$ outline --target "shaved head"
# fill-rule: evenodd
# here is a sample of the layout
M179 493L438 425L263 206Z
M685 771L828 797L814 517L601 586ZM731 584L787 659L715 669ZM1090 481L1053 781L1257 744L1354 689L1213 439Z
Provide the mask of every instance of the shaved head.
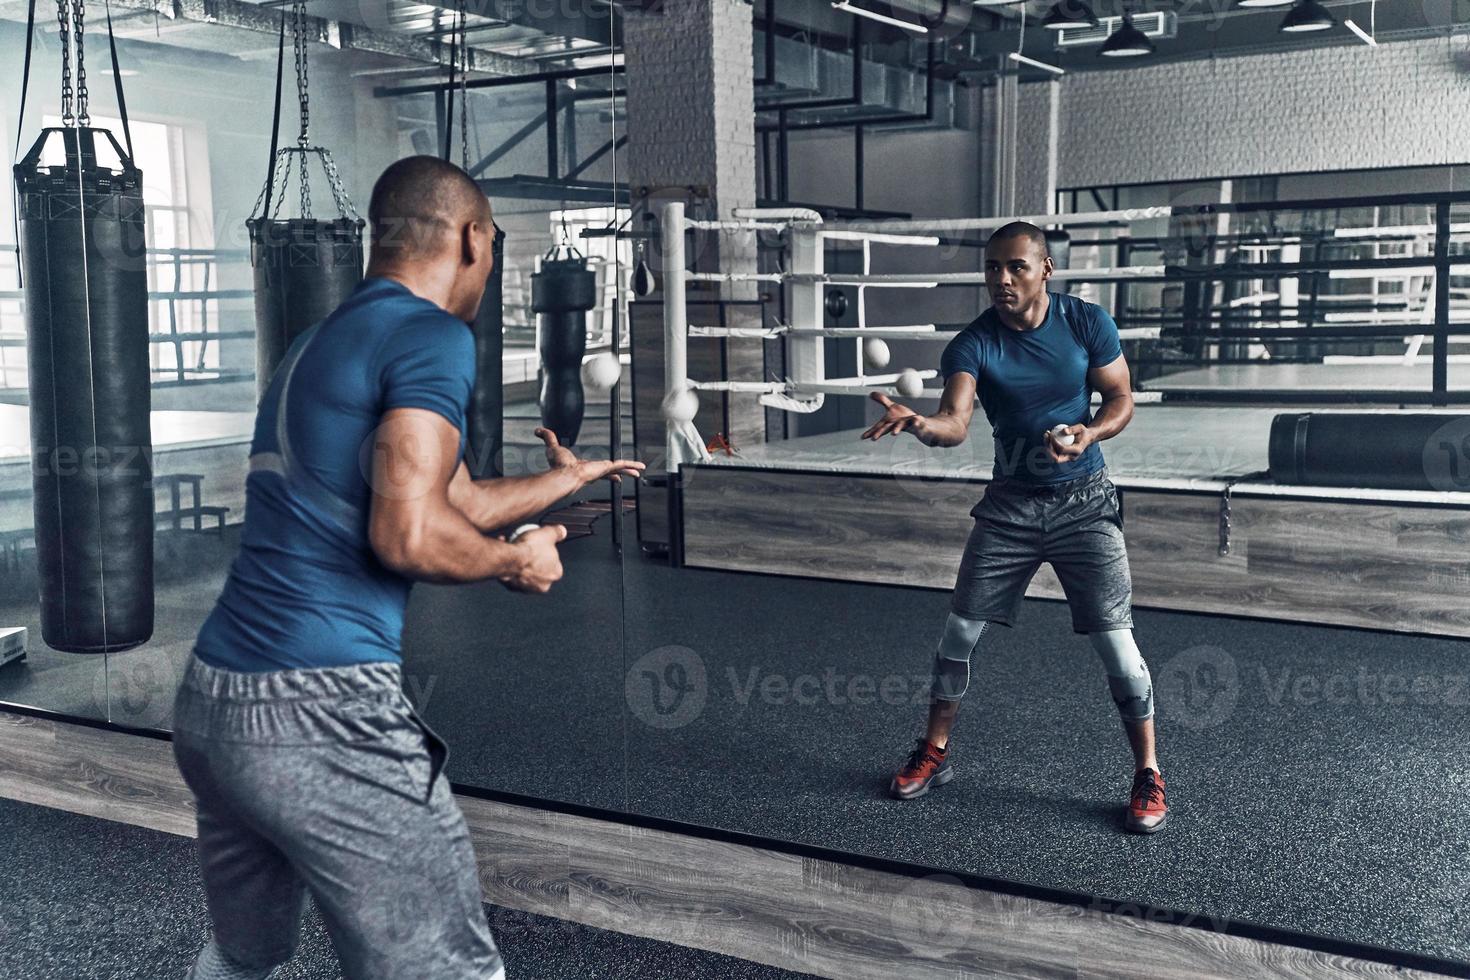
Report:
M460 230L468 223L475 222L488 226L492 223L491 209L487 198L469 175L458 166L434 156L420 155L399 160L386 169L374 185L368 210L372 246L378 257L397 262L430 259L449 249L457 247Z
M987 249L993 243L1022 238L1029 240L1039 251L1039 257L1044 258L1050 255L1045 233L1038 227L1031 223L1020 221L1013 221L999 228L991 235L987 242Z
M456 165L433 156L421 155L398 160L387 168L375 183L368 210L372 244L366 276L391 278L468 323L476 318L495 259L497 234L489 201L473 179Z

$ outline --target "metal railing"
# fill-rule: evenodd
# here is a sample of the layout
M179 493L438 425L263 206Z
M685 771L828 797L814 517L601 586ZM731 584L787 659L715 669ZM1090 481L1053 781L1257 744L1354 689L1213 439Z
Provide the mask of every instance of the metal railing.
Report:
M251 288L222 288L222 278L250 283L249 256L247 250L175 249L149 249L146 254L149 291L149 337L152 384L158 388L248 380L253 377L253 292ZM0 289L0 391L27 388L25 307L24 292L17 287L14 245L0 247L0 280L7 288ZM230 341L245 341L250 351L241 365L229 365L222 345Z

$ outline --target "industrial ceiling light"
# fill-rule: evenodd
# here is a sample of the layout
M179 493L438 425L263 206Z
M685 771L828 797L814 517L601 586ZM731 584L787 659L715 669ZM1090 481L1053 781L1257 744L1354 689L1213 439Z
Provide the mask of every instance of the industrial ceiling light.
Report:
M1008 56L1009 60L1035 68L1043 70L1059 75L1063 75L1067 72L1059 66L1033 59L1017 52L1011 52Z
M1155 48L1151 40L1133 25L1131 14L1125 12L1121 26L1105 40L1099 52L1101 56L1116 57L1130 57L1145 56L1153 53Z
M1329 11L1316 0L1298 0L1282 21L1279 30L1283 32L1307 32L1331 29L1336 23Z
M1026 14L1024 6L1021 11L1020 30L1017 50L1008 54L1009 59L1015 62L1050 72L1059 75L1065 75L1065 70L1058 66L1031 58L1023 54L1025 40Z
M1366 44L1372 47L1376 47L1378 43L1374 37L1369 33L1365 31L1351 19L1344 20L1344 25Z
M877 21L881 24L890 24L896 28L902 28L917 34L928 34L929 28L921 24L911 24L907 21L901 21L897 18L892 18L884 13L876 13L871 10L866 10L854 3L847 3L847 0L839 0L832 4L832 10L846 10L870 21Z
M1235 6L1239 8L1263 8L1285 6L1292 4L1296 0L1236 0Z
M920 34L928 34L927 26L906 21L875 12L842 0L837 0L831 3L832 9L840 10L878 22L902 28Z
M1095 13L1089 5L1081 0L1061 0L1050 8L1042 23L1043 28L1054 30L1077 29L1097 26L1099 22Z
M1370 7L1370 29L1366 31L1351 19L1346 19L1343 24L1366 44L1371 47L1377 47L1376 34L1376 6L1377 0L1372 0Z

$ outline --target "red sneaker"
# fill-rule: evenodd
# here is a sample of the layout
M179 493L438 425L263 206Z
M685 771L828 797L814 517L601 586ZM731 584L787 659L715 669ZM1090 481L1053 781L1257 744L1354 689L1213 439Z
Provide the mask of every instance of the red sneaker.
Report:
M1125 830L1138 833L1152 833L1160 829L1166 820L1168 809L1165 799L1165 782L1161 774L1152 768L1145 768L1135 774L1125 821Z
M926 739L921 738L903 766L892 780L891 794L898 799L912 799L925 795L931 786L943 785L952 779L953 771L946 758L946 753L942 752Z

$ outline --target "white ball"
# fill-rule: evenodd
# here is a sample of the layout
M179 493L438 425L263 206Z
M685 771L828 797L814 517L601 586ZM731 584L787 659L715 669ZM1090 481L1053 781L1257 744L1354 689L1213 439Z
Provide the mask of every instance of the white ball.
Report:
M1066 432L1067 426L1064 424L1058 424L1050 430L1056 442L1061 445L1065 446L1072 445L1075 441L1075 436Z
M691 422L698 412L699 405L698 398L694 389L678 389L666 396L663 402L662 409L663 415L666 420L672 422Z
M906 368L900 374L896 383L896 387L900 395L906 398L920 397L924 389L923 380L916 369Z
M596 393L607 393L621 378L621 366L616 355L609 352L602 352L584 361L581 367L581 378L584 390Z
M890 361L890 351L886 342L880 338L867 338L863 344L863 351L866 364L871 369L880 370L888 365Z

